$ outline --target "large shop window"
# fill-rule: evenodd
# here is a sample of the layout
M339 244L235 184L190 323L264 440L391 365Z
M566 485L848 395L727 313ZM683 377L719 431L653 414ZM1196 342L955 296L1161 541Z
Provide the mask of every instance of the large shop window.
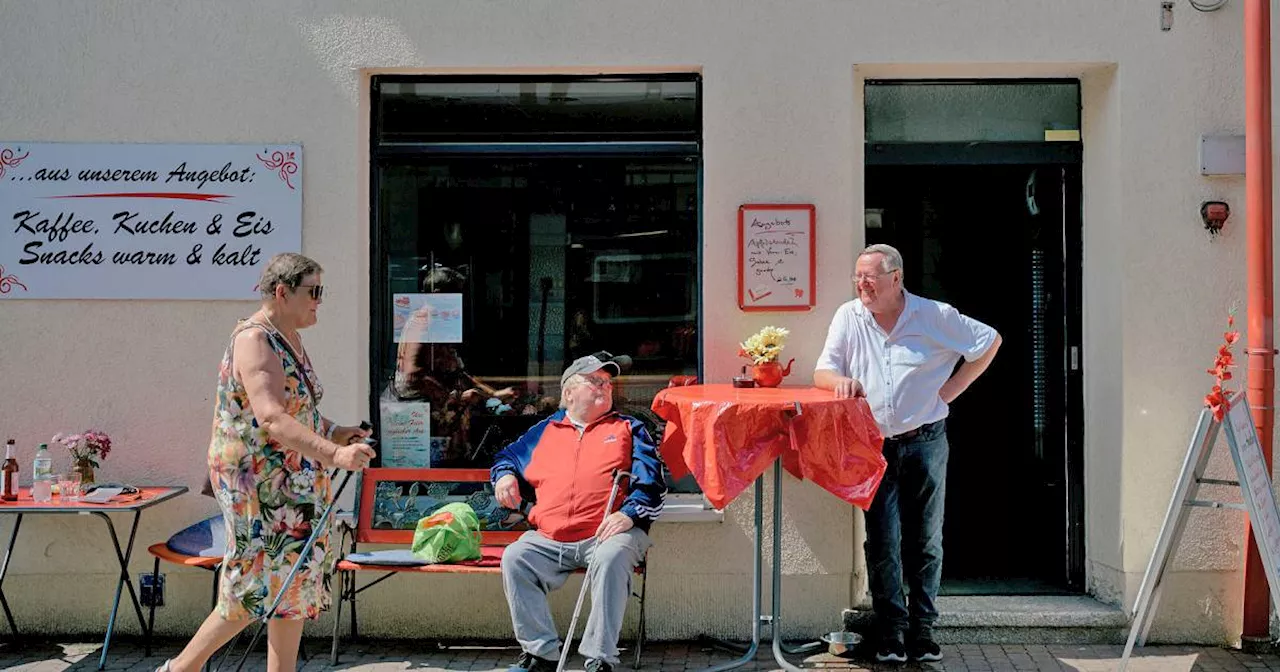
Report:
M645 420L659 437L661 426L648 408L655 394L675 376L699 376L700 258L700 82L692 75L646 79L544 79L540 80L374 77L372 294L373 398L384 466L429 466L439 468L489 468L495 453L559 407L560 374L571 359L600 350L631 356L635 364L615 384L615 407Z

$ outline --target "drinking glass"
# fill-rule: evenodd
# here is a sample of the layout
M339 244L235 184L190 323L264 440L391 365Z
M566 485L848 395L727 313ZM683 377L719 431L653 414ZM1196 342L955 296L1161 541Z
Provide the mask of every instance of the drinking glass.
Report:
M81 496L82 476L81 472L72 472L64 475L57 475L60 495L61 499L65 501L79 501Z

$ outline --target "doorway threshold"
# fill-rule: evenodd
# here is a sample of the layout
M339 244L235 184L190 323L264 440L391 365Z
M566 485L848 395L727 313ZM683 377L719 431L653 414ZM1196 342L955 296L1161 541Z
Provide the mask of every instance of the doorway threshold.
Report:
M1047 595L1079 595L1080 591L1073 591L1059 584L1035 578L1006 578L945 578L941 583L939 595L956 596L993 596L997 595L1016 596Z
M1104 604L1087 595L1037 595L1023 596L1001 595L970 596L946 595L937 599L939 614L934 633L939 643L1015 644L1123 644L1127 635L1128 619L1124 611L1116 606ZM869 634L873 626L871 610L847 609L842 613L845 630Z

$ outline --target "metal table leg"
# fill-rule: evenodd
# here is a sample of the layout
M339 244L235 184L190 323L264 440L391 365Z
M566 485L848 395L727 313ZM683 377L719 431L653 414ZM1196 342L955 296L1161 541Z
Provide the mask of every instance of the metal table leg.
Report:
M2 607L12 633L15 638L18 636L18 630L9 605L4 595L2 586L13 551L23 517L23 514L19 513L16 518L3 559L2 563L0 563L0 607Z
M117 585L99 662L98 669L104 669L114 629L123 588L127 587L141 628L145 635L148 631L139 600L130 579L128 563L132 552L141 513L140 509L135 511L130 533L126 548L122 551L112 521L106 513L95 511L90 513L101 518L106 522L121 570Z
M761 639L761 624L769 617L762 615L761 604L762 581L763 527L763 475L755 480L755 552L753 562L752 623L752 642L745 648L745 652L740 658L709 668L703 672L722 672L738 668L754 662ZM743 651L742 647L710 638L713 645L735 651Z
M160 581L160 557L157 555L154 560L153 570L152 574L153 598L148 607L148 611L147 626L144 630L144 656L149 658L151 656L152 634L154 631L154 618L156 607L155 593Z
M797 647L787 647L782 641L780 617L781 587L782 571L781 567L782 515L782 463L780 457L774 465L773 537L771 621L772 631L772 646L774 658L781 668L793 672L802 672L801 669L787 662L784 657L784 652L792 654L806 653L815 651L823 645L819 642L803 644Z

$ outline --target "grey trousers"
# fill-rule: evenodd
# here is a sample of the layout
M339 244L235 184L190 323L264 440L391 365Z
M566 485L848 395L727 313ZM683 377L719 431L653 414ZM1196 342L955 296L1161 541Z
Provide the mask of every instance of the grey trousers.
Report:
M578 652L588 659L599 659L614 665L619 663L617 645L630 592L633 572L651 544L646 532L633 528L598 545L594 537L579 542L567 543L554 541L534 531L527 532L504 550L501 565L505 594L509 605L515 637L524 651L541 658L555 660L559 658L561 643L547 600L547 593L562 587L573 570L588 567L586 579L590 586L591 607Z

